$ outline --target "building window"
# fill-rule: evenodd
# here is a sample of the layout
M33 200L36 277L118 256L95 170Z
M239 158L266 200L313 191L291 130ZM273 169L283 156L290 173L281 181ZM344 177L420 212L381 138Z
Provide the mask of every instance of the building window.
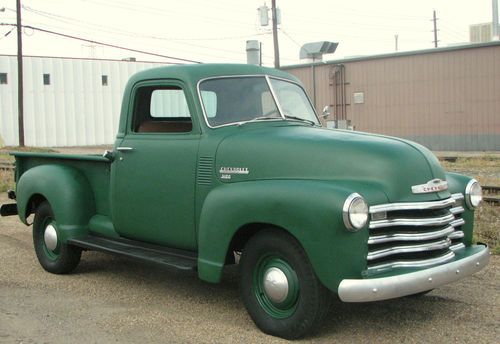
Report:
M102 86L108 86L108 75L102 75Z
M0 73L0 84L6 84L8 83L7 74L8 73Z
M46 85L50 85L50 74L43 74L43 84Z

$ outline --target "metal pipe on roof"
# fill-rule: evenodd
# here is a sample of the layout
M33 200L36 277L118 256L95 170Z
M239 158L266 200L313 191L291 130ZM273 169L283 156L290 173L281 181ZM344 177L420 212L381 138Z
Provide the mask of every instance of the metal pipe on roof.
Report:
M492 35L493 39L498 40L500 35L499 30L500 32L499 26L498 7L498 0L492 0L492 26L493 30L492 31Z
M316 91L316 75L315 64L311 65L312 81L312 87L313 99L313 103L315 110L317 107L317 103L316 98L317 100Z

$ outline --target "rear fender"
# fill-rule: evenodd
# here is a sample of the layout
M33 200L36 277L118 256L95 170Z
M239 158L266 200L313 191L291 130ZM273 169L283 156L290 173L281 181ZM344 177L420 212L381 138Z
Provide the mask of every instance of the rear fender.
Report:
M86 235L88 231L88 224L90 219L95 213L95 209L93 193L90 185L86 177L79 171L72 167L61 165L41 165L30 169L23 173L18 182L16 191L19 216L23 223L28 224L27 218L34 209L31 209L30 203L33 199L42 197L50 203L56 219L61 240L65 243L68 238Z

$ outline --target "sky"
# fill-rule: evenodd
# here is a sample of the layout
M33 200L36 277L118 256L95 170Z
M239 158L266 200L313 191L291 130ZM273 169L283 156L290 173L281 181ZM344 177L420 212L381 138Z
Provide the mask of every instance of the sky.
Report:
M264 66L272 66L274 60L271 27L260 27L257 9L265 3L271 8L271 1L257 0L89 0L22 0L23 8L22 12L23 24L51 31L168 56L202 62L246 63L246 40L258 40L262 42ZM437 12L438 45L442 47L467 42L469 38L469 24L492 22L492 0L420 0L416 1L398 0L310 0L306 1L290 0L276 0L282 20L279 30L280 65L291 65L305 62L299 59L300 48L304 43L320 41L338 42L339 46L334 54L325 55L324 59L328 60L395 52L395 34L398 41L398 52L433 48L433 10ZM28 55L117 59L132 57L145 61L180 62L176 60L126 51L57 36L25 27L23 34L23 54ZM16 54L16 33L10 26L0 26L0 54ZM4 7L6 11L0 12L0 23L15 23L16 0L0 0L0 8Z

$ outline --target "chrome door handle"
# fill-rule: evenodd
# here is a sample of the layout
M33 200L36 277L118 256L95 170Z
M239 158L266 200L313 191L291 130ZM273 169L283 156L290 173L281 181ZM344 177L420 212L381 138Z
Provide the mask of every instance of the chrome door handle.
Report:
M131 151L134 149L131 147L117 147L117 149L118 151L123 152Z

